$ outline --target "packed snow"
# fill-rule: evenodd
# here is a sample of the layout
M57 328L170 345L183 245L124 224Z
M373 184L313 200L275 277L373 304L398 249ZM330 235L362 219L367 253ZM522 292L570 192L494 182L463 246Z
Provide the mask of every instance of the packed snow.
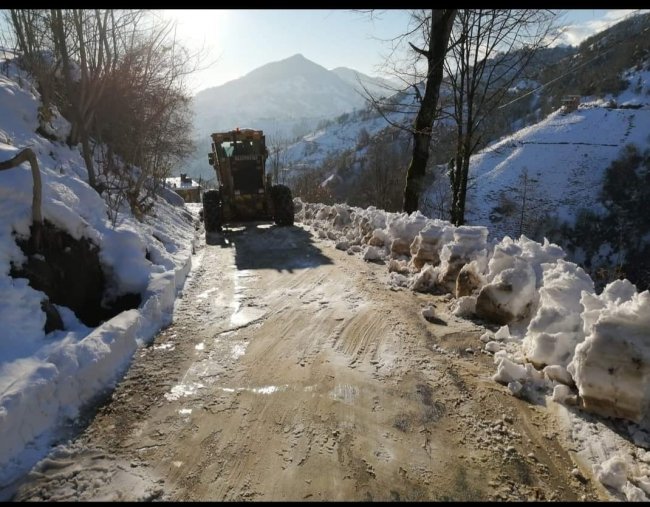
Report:
M26 259L13 236L29 237L32 217L32 173L28 163L0 172L0 374L0 491L24 473L47 452L60 430L76 419L87 404L113 386L127 367L137 347L151 340L160 328L171 322L174 300L190 269L195 231L192 217L176 194L164 193L174 205L159 196L155 206L155 215L139 223L128 210L120 212L114 223L108 216L106 202L88 185L85 165L78 149L68 147L64 140L71 126L57 111L44 130L56 140L45 138L35 132L38 127L39 96L28 76L10 63L0 77L0 161L8 160L28 146L37 154L43 187L42 212L44 219L77 239L87 238L99 247L99 256L114 295L135 292L143 295L140 307L122 313L94 328L83 325L69 308L57 306L66 329L44 334L45 314L40 305L46 294L30 287L27 279L10 277L11 264L20 265Z
M555 402L568 434L578 446L577 454L617 499L648 500L650 475L650 418L648 408L650 401L650 350L647 344L650 338L650 292L639 293L628 280L610 283L600 295L595 294L593 281L579 266L566 260L562 248L545 240L542 245L525 237L488 240L488 230L483 227L454 227L451 223L427 218L420 213L391 213L371 207L364 209L337 204L332 206L295 201L298 220L320 238L331 241L338 248L367 261L387 264L386 282L392 289L451 294L454 298L450 306L456 316L476 319L499 328L496 332L488 331L480 338L486 352L494 356L495 366L494 381L503 384L512 395L532 400L540 398ZM597 422L613 416L622 429L618 433ZM432 308L424 308L421 315L428 320L434 317Z

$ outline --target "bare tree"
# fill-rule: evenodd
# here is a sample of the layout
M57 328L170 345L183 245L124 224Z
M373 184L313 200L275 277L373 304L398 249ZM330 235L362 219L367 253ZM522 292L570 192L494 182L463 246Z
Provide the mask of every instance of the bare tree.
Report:
M138 218L146 213L159 181L171 172L171 168L192 151L189 98L186 92L184 78L197 68L200 52L192 55L176 39L174 25L145 10L81 9L50 9L46 10L10 10L8 17L17 49L22 53L24 66L36 77L45 101L47 96L57 100L59 108L72 125L68 141L70 147L80 144L90 185L101 193L107 185L123 194ZM39 65L44 54L51 55L46 61L48 66ZM98 147L100 152L100 166L95 168Z
M414 123L413 142L413 154L411 162L407 170L406 183L404 191L403 211L411 213L419 209L419 196L421 192L429 154L432 127L436 114L445 58L448 46L450 33L457 10L453 9L432 9L429 17L423 19L427 27L428 33L426 37L427 45L423 47L418 47L410 43L414 51L426 58L427 67L425 88L420 103L420 107Z
M449 174L452 191L451 221L456 225L462 225L464 221L470 157L480 148L483 137L485 121L502 102L512 84L519 78L537 49L548 44L555 16L554 11L525 9L462 9L457 13L450 37L450 54L445 63L445 75L452 90L454 99L452 117L456 126L456 152L451 162Z
M280 130L276 130L275 132L267 136L269 155L267 163L270 165L270 172L273 184L286 184L286 179L283 169L287 164L287 154L286 150L290 143L288 139L284 136Z
M410 23L405 32L392 39L393 48L387 60L387 65L392 65L392 73L405 84L404 88L387 100L378 100L361 84L369 101L391 125L411 131L413 140L412 157L406 173L406 182L404 188L402 210L410 213L419 209L419 199L429 159L433 123L438 113L438 102L443 74L444 61L447 53L450 34L457 11L456 9L411 10ZM416 113L413 127L406 127L391 121L387 116L387 111L398 111L402 109L409 113ZM407 44L410 50L406 63L395 64L394 59L399 47ZM402 103L410 88L416 96L416 104Z
M357 181L352 187L350 195L350 203L355 206L366 207L372 205L384 210L393 212L401 210L403 197L402 184L405 178L408 162L408 140L404 139L404 132L391 127L387 128L369 141L365 158L359 161L362 165Z
M194 69L186 65L190 58L183 46L177 42L171 23L163 22L155 25L143 34L134 34L130 46L124 53L107 85L108 91L98 105L98 111L103 121L95 127L100 139L108 143L114 148L115 154L132 167L127 173L129 177L126 199L135 215L140 218L150 208L157 185L171 173L172 168L190 154L193 148L191 136L190 98L185 94L183 78ZM115 167L109 163L106 167Z
M45 11L30 9L9 9L5 14L6 23L13 29L15 47L21 56L21 65L34 76L38 90L41 96L42 104L39 110L39 121L41 125L49 119L54 90L54 82L52 70L53 63L46 52L49 47L49 21Z

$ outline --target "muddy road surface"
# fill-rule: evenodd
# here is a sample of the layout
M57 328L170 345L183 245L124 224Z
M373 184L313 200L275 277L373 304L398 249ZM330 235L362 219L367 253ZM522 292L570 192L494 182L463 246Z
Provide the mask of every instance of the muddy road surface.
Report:
M175 308L174 323L157 335L152 344L138 351L127 374L77 437L59 446L33 469L14 495L14 500L595 500L605 498L586 469L580 471L560 436L547 407L515 398L490 378L495 369L491 356L481 352L483 326L451 316L446 297L389 289L387 267L335 249L329 241L318 240L306 227L281 228L265 224L251 224L228 230L198 245L191 273ZM435 304L436 318L429 322L422 317L422 306Z

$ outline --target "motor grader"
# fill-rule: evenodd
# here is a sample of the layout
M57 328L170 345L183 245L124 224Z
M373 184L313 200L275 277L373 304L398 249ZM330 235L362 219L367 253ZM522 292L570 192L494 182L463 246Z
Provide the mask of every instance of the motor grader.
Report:
M244 129L237 129L226 132L211 133L211 151L208 155L208 162L215 169L217 178L217 188L203 192L203 216L206 234L213 232L220 232L225 224L236 222L273 220L278 226L292 226L294 222L294 206L290 189L284 185L272 185L270 174L265 174L265 165L268 153L265 143L265 137L262 130Z

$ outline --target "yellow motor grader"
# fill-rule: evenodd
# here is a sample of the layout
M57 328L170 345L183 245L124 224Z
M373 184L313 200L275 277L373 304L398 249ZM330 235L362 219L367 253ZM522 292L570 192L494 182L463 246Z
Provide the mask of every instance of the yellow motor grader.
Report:
M263 130L238 129L211 134L212 150L208 155L208 163L214 167L217 177L217 189L205 191L203 195L203 215L206 234L221 231L223 225L233 222L272 220L279 226L290 226L294 224L294 206L290 189L284 185L271 185L271 174L265 175L265 165L268 155Z

